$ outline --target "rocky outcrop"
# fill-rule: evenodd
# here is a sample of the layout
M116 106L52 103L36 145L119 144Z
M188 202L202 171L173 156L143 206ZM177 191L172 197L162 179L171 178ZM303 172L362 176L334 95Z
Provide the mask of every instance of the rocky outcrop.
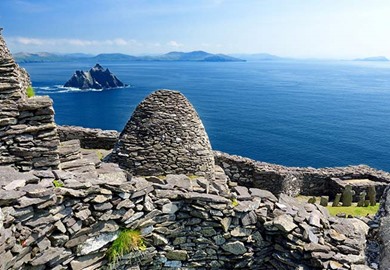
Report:
M52 100L46 96L27 98L26 91L27 87L31 85L29 77L26 71L18 66L14 61L1 35L0 36L0 165L12 165L24 171L34 168L56 168L59 163L57 149L59 142L54 121L54 111L52 105Z
M151 94L143 101L139 104L121 134L108 161L117 163L123 168L135 175L164 175L172 173L212 177L214 163L214 159L209 140L202 123L193 107L190 103L180 92L168 90L160 90Z
M93 68L88 71L76 71L68 81L64 85L64 87L70 87L82 89L104 89L122 87L126 85L120 81L114 74L109 71L109 69L104 69L101 65L97 64Z

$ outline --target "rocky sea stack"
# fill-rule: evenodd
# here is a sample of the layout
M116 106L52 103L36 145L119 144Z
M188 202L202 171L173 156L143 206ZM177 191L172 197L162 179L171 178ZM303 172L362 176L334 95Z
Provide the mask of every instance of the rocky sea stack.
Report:
M64 85L64 87L72 87L82 89L104 89L122 87L126 85L117 78L114 74L110 72L108 68L104 69L101 65L97 64L88 71L77 70L72 76Z

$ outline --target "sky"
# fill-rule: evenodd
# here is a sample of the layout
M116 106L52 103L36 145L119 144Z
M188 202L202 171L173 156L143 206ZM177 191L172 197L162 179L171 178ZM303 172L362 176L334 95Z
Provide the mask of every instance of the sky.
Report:
M241 53L245 54L266 53L287 57L306 58L327 58L348 59L373 56L385 56L390 58L390 0L59 0L0 0L0 27L4 27L3 34L7 43L13 53L20 52L92 53L123 53L135 55L166 53L170 51L185 51L202 50L214 53Z

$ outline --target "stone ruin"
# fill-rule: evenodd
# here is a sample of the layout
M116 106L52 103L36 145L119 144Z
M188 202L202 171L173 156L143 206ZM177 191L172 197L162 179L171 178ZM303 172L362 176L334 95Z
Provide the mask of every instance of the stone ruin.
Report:
M31 84L29 76L25 70L16 64L4 41L0 33L0 165L11 165L16 167L20 170L26 171L32 169L39 169L56 168L59 163L57 149L59 141L54 120L54 111L52 105L52 100L48 97L43 96L30 98L27 97L26 90Z
M202 123L198 115L193 107L190 103L180 92L167 90L159 90L150 95L138 105L129 121L120 135L109 161L118 163L123 168L135 175L139 175L148 176L153 175L180 174L204 176L212 178L212 173L214 169L214 160L209 140Z
M381 269L390 269L389 250L385 241L389 240L390 192L388 188L384 192L381 209L377 219L360 218L342 219L330 216L327 210L320 205L301 203L288 196L306 192L323 192L328 186L330 178L351 175L365 179L367 175L385 180L390 178L389 174L362 166L327 169L289 168L255 161L212 151L201 121L188 101L179 92L162 90L155 92L139 105L122 133L110 158L135 176L130 175L116 164L101 162L93 150L86 151L80 147L80 139L83 146L110 145L117 135L113 132L70 127L60 128L63 141L59 147L51 100L47 97L26 98L25 89L30 83L27 74L14 63L2 39L0 40L0 269L48 269L59 270L104 269L110 266L105 253L122 229L127 228L139 231L148 244L146 251L136 251L121 257L115 265L116 269L152 270L167 269L352 269L356 270L377 269L379 260ZM369 230L376 230L382 243L373 252L368 234Z

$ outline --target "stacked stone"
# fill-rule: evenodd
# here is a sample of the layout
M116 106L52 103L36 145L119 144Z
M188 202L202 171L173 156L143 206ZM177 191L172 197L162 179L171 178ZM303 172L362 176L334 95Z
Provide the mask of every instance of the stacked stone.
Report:
M26 93L26 89L31 84L27 72L15 63L1 35L0 36L0 165L12 165L24 171L29 170L33 168L38 169L55 168L59 163L57 149L59 142L54 121L54 111L52 105L52 100L48 97L41 97L27 98Z
M86 128L75 126L57 126L58 133L61 141L67 141L76 139L80 141L82 148L89 149L105 149L109 150L113 149L115 144L117 141L119 136L119 132L112 130L106 130Z
M257 161L242 157L214 151L214 157L216 164L222 167L231 180L245 186L251 187L255 187L268 190L275 194L279 194L283 193L292 196L296 196L300 194L305 195L319 196L326 195L333 195L338 189L334 189L332 178L347 179L368 179L377 183L377 198L380 198L386 185L390 182L390 174L364 165L343 167L327 168L319 168L321 169L298 167L288 167Z
M190 269L367 269L364 256L366 225L361 221L354 219L343 220L329 217L327 211L320 206L311 204L301 205L292 198L283 195L279 200L268 191L236 185L229 194L222 196L212 189L207 194L209 183L204 177L190 178L184 175L168 175L164 177L135 177L129 180L125 173L114 164L103 164L97 170L97 176L86 179L77 173L68 171L35 171L20 173L9 167L0 167L0 269L99 269L110 264L105 255L107 250L123 228L139 230L147 245L146 251L136 251L122 257L115 264L116 269ZM55 188L52 183L55 179L65 186ZM10 184L7 179L15 179Z
M370 260L377 265L381 265L379 269L390 269L390 247L388 244L390 240L390 187L387 187L381 199L380 203L380 207L374 221L370 224L371 228L371 233L369 241L372 248L370 256Z
M13 59L11 54L7 47L5 42L0 31L0 100L12 100L16 101L22 98L26 97L25 89L30 85L30 80L28 75L26 71L17 65Z
M202 123L193 107L187 99L180 93L176 91L164 90L159 90L150 95L138 105L131 118L122 132L109 160L117 163L123 168L136 175L163 175L170 174L205 175L210 178L214 168L214 160L209 140Z

